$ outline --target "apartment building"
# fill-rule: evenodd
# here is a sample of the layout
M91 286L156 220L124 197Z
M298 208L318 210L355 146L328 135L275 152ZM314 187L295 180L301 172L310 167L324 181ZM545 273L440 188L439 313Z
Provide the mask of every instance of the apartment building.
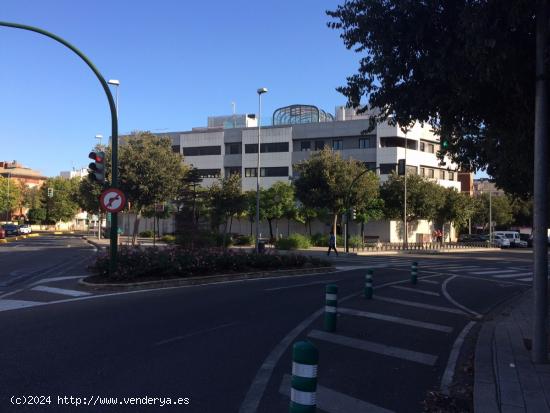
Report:
M315 152L327 146L341 153L343 158L351 158L364 162L367 167L377 172L382 182L388 179L389 175L396 170L399 159L406 159L407 170L411 173L419 174L435 181L440 185L461 190L457 166L448 159L441 163L436 155L439 149L439 139L427 125L416 124L406 132L388 122L379 123L372 131L368 131L370 126L369 113L359 115L351 108L336 107L336 117L312 105L292 105L278 109L273 113L271 125L261 127L261 162L260 169L261 185L266 188L278 181L289 181L295 176L294 165L308 158ZM253 115L230 115L217 122L209 120L208 124L213 126L177 133L165 134L172 139L174 150L183 154L185 162L198 169L203 179L203 185L209 186L218 178L238 174L242 177L243 191L256 188L258 139L258 126L233 127L232 119L239 119L239 124L243 125L243 119L250 119Z

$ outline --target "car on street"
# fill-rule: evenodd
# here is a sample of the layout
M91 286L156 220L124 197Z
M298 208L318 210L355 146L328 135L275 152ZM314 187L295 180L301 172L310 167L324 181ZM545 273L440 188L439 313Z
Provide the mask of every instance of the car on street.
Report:
M19 226L14 224L5 224L1 227L3 227L6 236L15 236L20 235L19 228Z
M510 245L510 240L504 236L503 235L495 234L493 238L493 242L497 247L504 248L509 248L511 244Z
M532 247L533 240L531 234L524 233L520 233L520 240L521 240L526 242L528 247Z
M495 231L495 235L500 235L508 239L510 243L510 247L519 247L526 248L529 244L525 241L521 240L519 231Z
M31 226L27 224L24 224L19 226L19 230L20 234L30 234L32 231Z

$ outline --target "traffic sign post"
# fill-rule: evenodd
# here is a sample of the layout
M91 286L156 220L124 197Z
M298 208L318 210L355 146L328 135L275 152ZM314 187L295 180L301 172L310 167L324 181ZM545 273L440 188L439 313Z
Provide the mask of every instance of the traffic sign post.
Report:
M124 209L126 203L126 199L124 193L120 190L116 188L108 188L101 193L100 200L100 207L105 211L109 213L116 213Z

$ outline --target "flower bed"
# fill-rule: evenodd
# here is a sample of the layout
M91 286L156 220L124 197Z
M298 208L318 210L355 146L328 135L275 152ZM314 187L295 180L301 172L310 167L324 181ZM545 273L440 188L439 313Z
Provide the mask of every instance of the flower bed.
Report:
M112 275L108 275L109 263L109 253L101 254L90 268L94 275L89 280L97 282L104 280L134 282L221 274L304 268L321 267L329 267L330 263L322 259L295 254L278 255L274 254L259 254L217 249L187 250L178 247L162 248L149 247L145 248L135 247L120 247L118 254L118 265L117 272Z

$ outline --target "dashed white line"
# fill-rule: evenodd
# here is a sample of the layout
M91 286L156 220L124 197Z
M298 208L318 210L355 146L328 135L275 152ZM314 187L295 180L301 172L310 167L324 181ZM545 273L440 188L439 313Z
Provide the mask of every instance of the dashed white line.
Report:
M91 295L91 293L75 290L71 290L53 287L43 286L36 286L32 288L31 289L31 290L44 292L75 297L82 297Z
M451 313L456 314L464 315L464 311L459 310L454 308L438 306L425 304L423 303L397 299L393 298L376 295L375 299L380 301L384 301L403 305L432 310Z
M329 333L318 330L312 330L308 335L309 337L341 345L379 354L391 357L398 358L426 365L433 366L437 361L438 356L430 354L418 352L411 350L390 346L380 343L357 339L336 334Z
M336 391L330 389L320 385L317 385L317 400L316 407L325 412L330 413L340 413L344 412L363 413L394 413L392 411ZM279 389L280 393L288 397L290 393L291 380L291 376L287 374L283 376L283 379Z
M440 294L436 292L428 291L423 290L410 287L401 286L397 285L393 285L395 286L391 286L391 288L397 289L409 292L413 292L427 295L439 297L441 295Z
M3 311L15 309L19 309L23 308L36 306L41 304L40 302L28 301L18 300L2 299L4 300L0 300L0 311Z
M338 313L346 314L385 321L416 327L437 331L448 333L452 332L453 328L448 326L403 318L402 317L390 316L388 315L362 311L349 308L341 308L341 307L337 309Z

